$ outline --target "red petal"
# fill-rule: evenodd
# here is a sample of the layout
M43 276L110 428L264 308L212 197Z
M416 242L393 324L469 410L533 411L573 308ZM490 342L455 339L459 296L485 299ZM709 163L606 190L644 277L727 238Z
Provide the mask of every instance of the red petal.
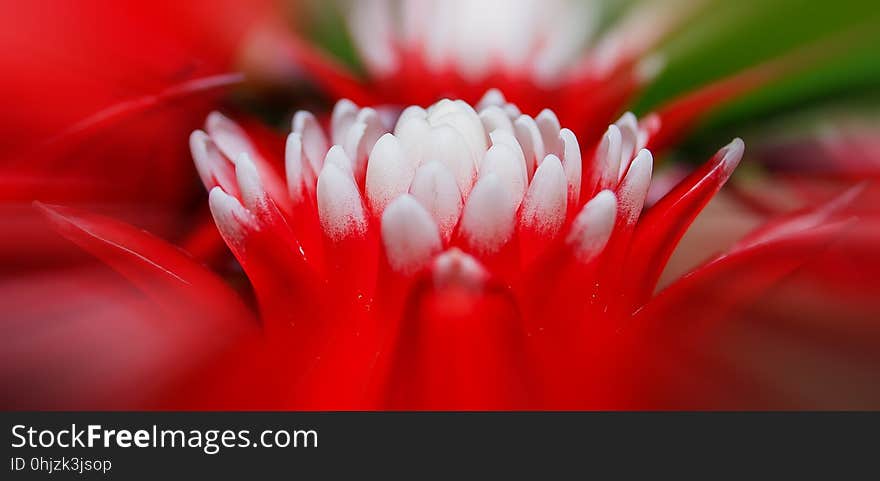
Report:
M207 402L203 396L176 397L174 385L189 377L198 378L201 387L213 387L213 392L235 390L243 374L227 368L240 363L237 356L260 354L258 324L236 293L220 279L196 263L174 246L124 223L76 209L37 204L62 235L103 261L131 282L135 290L114 276L107 285L107 274L96 277L104 283L93 284L87 272L66 274L53 271L53 277L69 283L68 288L56 289L53 282L13 284L22 295L44 295L34 322L24 326L20 309L9 305L10 322L17 323L30 333L13 336L19 348L3 350L20 374L49 370L68 379L45 378L61 386L73 379L82 378L81 382L95 377L92 388L70 389L62 399L51 399L52 388L30 393L28 405L95 408L100 407L164 406L176 407ZM31 352L38 352L45 358L35 365L19 353L21 346L30 346ZM39 384L21 379L15 382L18 387ZM125 350L123 361L113 360L120 348ZM210 400L210 406L230 405L224 401ZM258 400L265 391L254 390ZM59 322L47 324L48 318Z
M632 284L629 296L632 307L638 307L650 296L669 258L678 242L699 213L729 178L742 156L744 146L739 139L721 150L708 162L681 182L644 214L637 226L632 239L632 245L625 271L630 273L637 274L640 278Z
M393 368L386 393L388 406L392 409L445 409L468 410L523 408L529 404L524 353L524 335L514 301L504 287L492 284L472 290L473 286L454 285L438 287L426 279L413 292L407 305L393 357Z
M231 327L255 326L253 318L236 293L212 273L190 259L184 252L160 239L124 223L69 207L37 205L53 222L60 233L122 274L158 303L171 310L178 310L185 306L203 314L206 324L227 329Z
M830 243L848 239L850 231L859 225L853 222L816 224L816 220L802 215L802 230L793 233L788 225L780 226L777 236L766 232L757 240L749 243L693 272L665 290L638 313L622 337L627 343L619 377L639 380L631 386L632 397L624 405L695 409L742 408L791 408L800 406L848 408L875 404L880 393L870 386L844 382L830 392L822 386L834 385L837 374L849 378L874 371L879 362L874 348L880 335L877 324L864 316L877 308L857 307L824 289L817 291L805 290L802 283L785 282L794 297L778 303L771 294L782 292L774 287L783 279L797 280L816 257L822 257ZM833 304L843 302L852 305L833 314L818 315L813 319L797 307L797 303L813 303L817 296Z

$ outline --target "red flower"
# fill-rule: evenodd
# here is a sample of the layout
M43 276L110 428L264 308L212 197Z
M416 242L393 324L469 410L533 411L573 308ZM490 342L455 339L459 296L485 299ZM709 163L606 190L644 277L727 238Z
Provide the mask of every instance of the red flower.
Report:
M614 331L649 299L666 259L692 219L730 175L743 154L743 142L736 140L659 204L640 230L637 225L651 178L653 158L645 146L651 135L630 113L610 128L584 164L576 137L547 109L535 118L522 115L495 90L482 102L479 113L462 101L442 100L429 108L411 107L401 112L391 135L377 112L343 100L335 107L328 135L307 111L295 114L285 156L286 181L240 128L217 113L208 117L207 132L196 131L190 140L197 168L210 193L211 210L220 231L251 279L261 307L270 345L285 368L285 376L300 395L287 401L299 407L386 408L520 408L583 407L608 402L591 395L590 374L594 366L607 367L595 348L612 349Z
M161 28L152 36L129 30L132 12L100 7L101 43L116 40L132 64L94 56L109 84L124 88L148 58L162 57L159 76L121 95L76 84L61 93L82 92L81 98L47 98L60 117L28 123L12 151L30 162L4 162L5 195L16 202L40 199L66 203L97 201L177 239L186 229L185 249L223 274L218 276L176 247L119 221L67 207L40 207L62 234L112 267L76 267L47 274L21 267L16 278L0 284L0 309L9 316L3 354L4 405L19 407L302 408L334 409L419 408L460 409L850 407L877 406L876 388L838 384L839 395L804 386L876 372L878 336L871 285L852 315L785 317L799 305L835 312L818 297L761 301L804 272L836 279L847 294L855 293L852 256L880 238L875 221L862 221L859 191L772 220L721 254L658 291L658 279L680 238L729 177L745 149L738 139L680 182L654 188L648 203L654 156L672 144L707 110L786 71L792 64L777 60L674 100L641 121L629 113L607 127L659 63L645 53L686 11L678 9L641 10L586 50L579 48L587 36L566 6L534 13L521 4L492 14L509 16L504 22L472 24L471 2L459 2L440 13L463 17L420 17L399 33L379 2L358 2L350 26L370 74L359 80L294 36L253 18L238 22L222 43L165 9L144 8ZM313 77L331 97L350 97L368 108L340 100L327 124L307 112L296 113L283 159L276 154L281 142L245 121L241 126L215 112L189 142L218 229L239 262L228 268L213 225L182 214L192 170L177 160L194 121L215 103L218 89L241 80L228 69L244 38L262 54L248 63L250 76L293 71ZM29 267L44 255L26 255L37 237L17 227L11 258ZM27 70L6 89L39 100L41 70ZM145 199L170 217L156 222L118 202ZM841 362L818 361L798 349L828 341ZM61 183L51 182L61 161L76 167ZM71 47L88 52L88 36L76 29L69 37L84 41ZM253 287L259 316L239 297ZM472 109L488 87L500 86L522 110L493 89ZM235 286L237 265L243 267L249 282ZM146 37L160 43L154 49L139 45ZM9 56L25 65L31 54ZM128 150L128 162L113 161Z
M706 389L642 376L649 372L668 372L669 333L657 334L679 314L707 306L691 297L697 292L720 303L685 319L715 322L799 266L843 228L838 216L848 201L759 230L722 256L651 297L662 267L689 224L729 176L744 152L742 142L734 141L640 216L653 168L650 151L639 149L651 135L626 115L622 123L633 129L612 126L583 164L575 137L544 112L531 128L515 129L506 104L485 104L479 114L463 102L444 100L428 109L409 108L401 114L392 134L385 134L376 112L342 101L335 108L329 138L346 140L334 147L311 113L299 112L288 140L283 169L238 126L218 113L210 115L205 131L192 134L191 146L200 175L211 190L210 203L218 227L250 278L259 302L265 338L239 337L232 356L198 372L195 392L165 401L180 406L352 409L403 408L458 409L663 407L671 391L679 396L672 406L749 406L762 399L734 389L732 400L716 397L736 384L724 381L725 389ZM180 302L178 317L234 318L210 280L188 261L105 220L61 211L54 215L68 237L114 263L117 269L169 303ZM750 283L742 289L719 289L718 283L740 275L745 268ZM672 331L673 335L700 337L697 330ZM451 134L459 141L433 143ZM254 332L244 319L238 330Z

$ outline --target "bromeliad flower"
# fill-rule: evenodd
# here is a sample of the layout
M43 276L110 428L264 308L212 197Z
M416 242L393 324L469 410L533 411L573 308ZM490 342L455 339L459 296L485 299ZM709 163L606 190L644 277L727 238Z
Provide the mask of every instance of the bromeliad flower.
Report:
M46 157L22 157L11 172L40 174L15 177L4 195L29 202L35 192L57 192L43 200L101 202L148 197L170 215L155 231L179 242L186 251L121 222L73 208L36 204L62 234L109 265L39 273L28 264L45 256L15 254L25 265L0 284L0 310L9 317L1 349L5 407L308 408L672 408L876 406L877 389L843 386L824 396L806 385L876 371L877 323L859 316L877 306L867 286L868 308L840 323L841 316L786 316L807 302L752 303L792 277L811 259L821 260L811 279L846 279L839 292L876 271L876 261L855 278L849 264L877 243L876 224L854 220L857 191L808 210L778 217L684 276L658 288L658 279L681 236L730 175L743 153L743 143L735 140L680 183L652 183L653 159L713 106L789 72L796 62L774 61L683 95L640 121L631 113L614 120L661 64L651 51L670 28L687 17L688 10L657 1L596 32L574 18L596 18L592 4L520 2L356 2L346 17L368 74L363 79L344 71L296 36L269 36L261 13L248 21L222 8L234 29L220 48L213 35L184 41L198 47L207 39L216 62L164 65L156 88L137 89L119 105L99 95L82 103L105 109L64 131ZM201 118L225 87L250 79L252 88L266 72L307 74L338 102L331 116L297 112L283 160L273 152L284 143L216 113L189 140L197 171L209 191L204 223L180 203L198 192L182 188L196 174L173 156L193 127L185 118ZM840 354L805 373L815 358L789 346L829 340ZM72 178L106 182L112 192L54 182L61 159L76 164ZM116 155L120 148L163 161L136 164L152 175L138 175ZM155 23L176 32L195 33L186 18L151 4L175 21ZM244 52L246 76L228 72L234 51ZM54 78L35 71L21 83L29 93L39 92L39 79ZM120 206L139 226L152 225L142 212ZM140 42L124 22L98 22L121 31ZM169 51L182 53L177 36L166 36ZM143 68L120 67L124 74L144 79ZM241 300L254 291L259 315ZM138 14L101 10L130 21ZM63 116L82 118L81 112L58 109ZM36 236L17 235L29 249Z
M744 144L737 138L642 215L652 174L651 131L629 114L610 127L585 160L576 137L547 109L535 118L521 114L496 91L488 95L478 111L463 101L443 99L427 108L412 106L400 113L389 133L379 112L342 99L335 107L327 132L310 112L297 112L286 145L283 177L236 123L216 112L207 119L206 130L193 133L190 144L199 174L210 191L209 202L217 227L247 273L258 297L273 364L290 389L282 402L294 407L474 409L497 408L584 408L638 402L628 398L631 380L613 378L623 347L649 318L686 299L667 294L656 308L651 299L661 269L690 222L729 177L743 155ZM711 270L784 240L787 246L813 246L825 236L808 230L829 219L834 209L752 237ZM776 270L792 269L790 260Z

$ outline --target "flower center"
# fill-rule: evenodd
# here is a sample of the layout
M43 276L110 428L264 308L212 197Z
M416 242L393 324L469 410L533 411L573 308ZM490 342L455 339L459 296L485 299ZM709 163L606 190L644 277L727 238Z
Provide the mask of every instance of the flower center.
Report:
M495 253L512 238L518 224L548 236L555 236L563 226L568 208L577 205L581 180L581 157L577 140L570 130L561 128L554 114L547 109L534 118L521 114L515 105L506 103L498 91L492 91L478 106L479 112L463 101L442 100L427 108L409 107L400 114L392 133L385 133L369 148L362 151L358 147L370 129L358 117L374 117L346 102L338 104L333 115L333 138L346 139L348 147L331 147L325 157L317 182L318 213L325 232L337 239L363 230L370 214L392 225L401 217L400 228L411 232L405 237L417 237L417 232L431 232L438 239L419 239L421 244L449 244L456 231L469 248L480 254ZM308 141L307 136L321 136L320 129L302 129L303 143L325 144L321 140ZM363 185L364 210L359 208L358 185ZM382 228L388 238L395 228ZM390 245L403 247L402 243L389 240Z
M653 160L649 151L641 150L647 134L631 113L623 116L604 136L591 163L582 164L581 149L574 134L560 124L554 112L545 109L533 119L505 100L501 93L492 89L474 108L462 101L444 99L428 107L409 106L396 116L380 109L360 108L345 99L336 104L326 133L313 114L301 111L294 115L285 153L286 180L276 179L243 130L218 113L210 116L206 132L193 133L192 146L195 162L206 185L221 187L210 197L213 212L226 238L241 238L248 229L258 229L269 198L294 225L303 225L302 218L315 217L314 225L330 243L338 245L379 234L388 263L395 271L412 272L426 266L439 253L453 246L484 261L515 248L517 259L532 259L555 239L563 239L580 261L588 262L604 249L617 219L634 224L642 207L650 180ZM303 245L308 243L308 227L294 233Z

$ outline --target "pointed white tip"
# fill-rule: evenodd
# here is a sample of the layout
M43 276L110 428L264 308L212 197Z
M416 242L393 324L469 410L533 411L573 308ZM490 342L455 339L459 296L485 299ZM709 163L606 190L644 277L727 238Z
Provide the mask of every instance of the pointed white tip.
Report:
M652 152L647 149L641 149L636 156L631 165L626 175L627 184L630 178L635 180L634 184L649 184L652 174L654 161Z
M216 178L215 171L221 167L221 163L226 163L225 159L214 144L210 137L204 131L196 130L190 135L189 144L195 167L203 184L207 188L214 187Z
M639 130L638 121L635 115L630 112L626 112L615 124L620 130L622 143L620 164L618 170L618 180L622 179L635 155L638 142Z
M197 154L201 155L204 154L205 149L208 142L210 142L210 138L207 133L201 130L195 130L190 134L189 141L190 150L195 158Z
M409 106L403 110L398 118L394 131L395 135L399 135L398 130L404 128L410 122L417 120L426 120L428 114L426 110L419 106Z
M257 223L253 215L246 209L241 204L236 198L227 194L218 186L210 190L209 197L209 207L216 224L219 230L227 241L234 244L240 244L244 239L248 230L254 230L258 228Z
M226 116L218 111L211 111L206 118L206 131L211 132L219 129L228 128L238 128L237 124Z
M595 161L601 173L599 185L599 189L606 189L615 187L618 182L622 148L622 137L620 129L615 125L610 125L601 142L600 147L597 151Z
M510 165L516 167L520 174L520 179L513 179L515 185L514 192L517 196L520 189L524 194L528 184L529 177L522 147L512 131L504 130L497 130L489 134L491 144L490 151L496 147L502 147L501 151L506 151L506 162ZM522 182L522 188L518 185Z
M622 126L627 126L627 128L631 128L634 130L638 128L638 119L636 115L630 111L626 111L615 123L615 125Z
M461 231L470 244L478 253L487 254L492 254L498 251L511 239L515 226L515 213L517 204L513 200L513 196L505 182L494 172L481 177L474 187L463 211L461 222Z
M454 127L444 125L432 129L426 143L422 163L437 161L445 165L455 178L464 199L468 196L474 183L476 175L476 164L463 136Z
M733 141L722 149L722 156L721 160L725 174L726 175L730 175L736 168L742 159L743 155L744 155L745 145L741 138L735 138Z
M235 164L235 171L237 181L244 206L251 210L255 210L260 203L264 200L265 195L265 191L260 179L256 166L250 157L247 153L241 153L238 158Z
M436 224L427 211L411 196L406 194L397 198L388 205L382 217L381 234L388 262L392 269L403 274L412 274L428 265L435 254L440 251L442 245L439 232Z
M616 207L617 201L615 195L609 190L603 190L591 200L585 204L581 211L574 220L566 240L577 260L583 263L588 263L599 255L604 249L610 237L614 227L616 215Z
M313 114L307 111L298 111L293 115L292 126L292 132L300 134L302 139L303 151L311 166L313 172L320 172L322 166L322 162L329 148L328 141L322 128Z
M333 144L341 144L344 140L347 133L354 121L358 113L359 107L348 99L341 99L335 104L331 117L331 137Z
M551 109L543 109L535 119L535 121L541 135L544 144L545 154L553 154L558 156L562 156L559 140L559 134L561 126L557 116Z
M487 107L492 106L502 107L507 103L503 94L498 88L492 88L488 90L477 104L476 110L480 112Z
M651 182L653 169L653 155L648 149L642 149L631 164L618 190L620 199L619 206L620 214L629 225L634 225L643 210Z
M352 162L350 158L343 148L338 145L333 145L327 152L323 162L324 166L333 165L338 168L342 172L346 173L349 177L353 177Z
M490 105L480 111L479 116L485 132L491 133L497 130L504 130L513 133L513 125L510 118L507 114L501 107Z
M375 214L381 214L389 203L398 196L407 192L415 172L415 166L406 159L403 151L397 139L393 134L387 133L377 141L370 154L366 169L365 191L371 210Z
M512 147L506 143L499 142L492 145L486 153L480 167L479 179L491 175L496 175L507 188L510 196L509 202L517 208L526 192L528 181L526 175L524 161L519 146ZM497 199L498 203L504 199Z
M520 115L514 123L515 135L523 150L525 158L527 170L530 177L533 175L536 167L545 157L545 150L542 138L540 132L534 119L526 115Z
M358 110L359 106L349 99L343 98L338 100L333 109L333 114L337 115L343 115L349 112L354 112Z
M317 199L319 219L322 227L327 236L333 241L340 241L350 237L361 236L366 233L367 222L360 194L350 172L345 172L334 162L327 161L317 180Z
M454 176L450 170L442 163L434 161L422 164L416 172L410 188L410 192L434 218L437 223L444 242L448 242L457 223L463 207L462 197Z
M518 118L522 113L518 106L514 104L508 103L502 107L504 111L508 116L512 120Z
M576 136L570 129L565 128L560 131L559 137L562 144L562 159L568 185L568 199L570 204L575 205L579 204L580 195L582 180L582 172L583 168L580 148Z
M553 110L545 108L540 112L536 118L536 122L540 125L542 123L555 126L555 129L558 131L560 127L560 123L557 116Z
M368 157L379 138L386 133L378 114L376 110L371 108L365 108L360 110L344 139L342 144L346 153L351 160L352 170L354 177L359 180L363 180L366 172Z
M522 205L521 214L521 222L523 226L548 237L553 237L559 232L565 220L567 208L567 193L568 189L566 176L561 161L555 156L549 154L536 171L534 177Z
M255 155L255 151L248 135L237 123L220 113L216 111L209 113L205 124L206 130L220 151L228 158L233 161L243 152Z
M291 122L291 131L296 132L302 134L307 127L307 125L316 120L314 116L310 111L303 110L299 110L294 113Z

